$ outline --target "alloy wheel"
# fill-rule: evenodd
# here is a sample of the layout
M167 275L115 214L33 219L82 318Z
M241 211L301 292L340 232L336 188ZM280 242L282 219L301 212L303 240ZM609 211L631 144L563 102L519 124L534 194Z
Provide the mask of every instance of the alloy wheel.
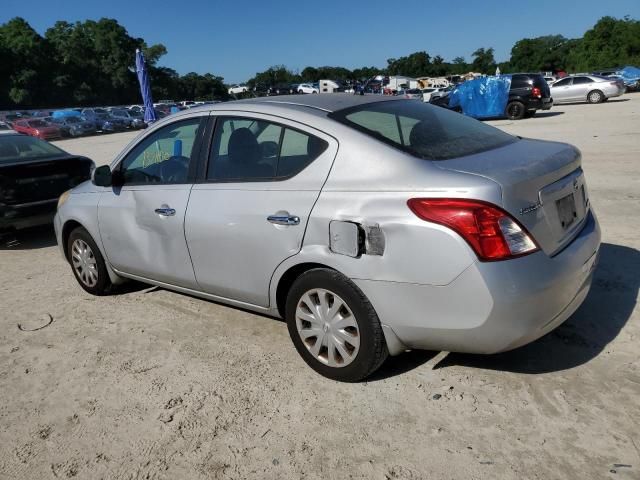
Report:
M86 287L94 287L98 281L98 270L95 256L91 248L86 242L81 239L77 239L72 243L71 257L73 268L78 278Z
M357 321L353 313L345 301L333 292L323 289L312 289L302 295L296 308L295 317L297 330L304 345L314 358L325 365L338 368L347 366L356 358L360 345L360 333Z

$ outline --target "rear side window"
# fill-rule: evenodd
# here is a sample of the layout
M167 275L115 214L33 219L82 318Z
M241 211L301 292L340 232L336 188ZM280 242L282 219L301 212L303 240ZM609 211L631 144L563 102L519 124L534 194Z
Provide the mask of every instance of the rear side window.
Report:
M518 139L500 130L455 112L411 100L397 100L371 103L335 112L329 115L333 119L414 156L429 160L444 160L473 154L497 148L514 142Z
M573 80L573 85L586 84L591 83L594 81L587 77L574 77Z
M282 180L298 174L324 152L328 146L327 142L314 136L273 122L239 117L219 117L216 122L216 128L210 155L207 176L207 180L241 182Z
M524 88L531 87L532 83L533 83L531 79L529 77L522 75L513 75L512 77L511 88Z

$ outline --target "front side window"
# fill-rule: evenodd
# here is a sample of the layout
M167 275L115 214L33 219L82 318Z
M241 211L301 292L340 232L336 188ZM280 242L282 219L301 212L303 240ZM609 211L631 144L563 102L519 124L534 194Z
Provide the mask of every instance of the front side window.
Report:
M210 155L207 179L217 181L272 181L286 178L297 174L319 156L328 146L327 142L311 135L275 123L262 120L237 117L219 117L217 123Z
M556 82L552 85L552 87L569 86L571 82L571 78L567 78L567 79L560 80Z
M156 184L165 183L169 184L182 183L187 183L190 163L194 160L194 147L198 134L201 130L202 117L195 117L170 124L154 132L142 140L125 158L120 165L120 171L123 176L124 184Z
M369 103L331 113L329 117L381 141L417 157L429 160L442 160L469 155L497 148L517 141L517 138L481 122L445 109L410 100L397 100Z

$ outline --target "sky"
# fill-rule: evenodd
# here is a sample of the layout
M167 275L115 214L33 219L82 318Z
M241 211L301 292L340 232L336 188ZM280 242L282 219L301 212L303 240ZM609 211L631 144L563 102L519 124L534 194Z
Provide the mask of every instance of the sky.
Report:
M640 0L522 1L513 4L508 0L471 0L406 2L367 0L358 2L326 0L322 1L295 0L179 0L1 0L0 24L18 15L28 21L35 30L42 34L58 20L73 22L105 17L117 19L128 31L131 36L143 38L148 44L163 43L169 52L158 62L183 74L192 72L222 75L227 83L242 82L273 65L283 64L296 72L307 66L343 66L351 69L363 66L385 67L387 58L395 58L425 49L431 56L440 55L449 61L460 55L471 62L471 52L480 47L494 47L497 62L508 60L510 49L517 40L550 34L561 34L568 38L579 37L605 14L619 18L627 15L640 20Z

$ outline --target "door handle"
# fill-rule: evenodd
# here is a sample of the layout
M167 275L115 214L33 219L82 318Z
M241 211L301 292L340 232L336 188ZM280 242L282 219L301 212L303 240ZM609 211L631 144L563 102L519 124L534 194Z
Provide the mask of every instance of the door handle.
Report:
M278 225L288 225L286 226L299 225L300 223L300 219L298 216L286 215L270 215L267 219L269 222Z
M155 209L155 213L160 215L163 216L174 216L177 210L164 206L163 207Z

